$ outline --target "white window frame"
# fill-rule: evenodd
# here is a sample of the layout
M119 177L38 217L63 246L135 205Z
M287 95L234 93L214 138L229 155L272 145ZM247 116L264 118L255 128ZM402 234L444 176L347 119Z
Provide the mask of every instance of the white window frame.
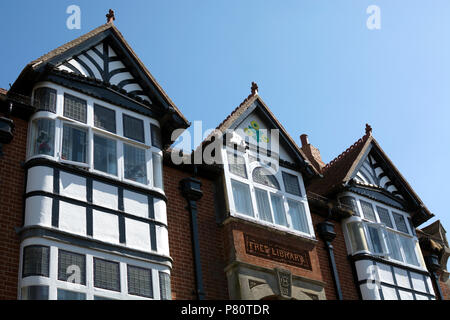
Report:
M156 187L153 178L153 152L163 157L163 151L153 146L151 142L151 124L155 125L160 129L160 125L157 120L147 117L126 109L113 105L109 103L49 82L41 82L33 89L32 100L34 96L35 89L45 87L56 90L57 94L56 99L56 113L41 111L36 112L30 119L30 123L35 120L43 118L55 120L54 152L54 156L42 155L32 155L32 126L29 126L27 160L28 161L35 158L46 158L55 161L85 168L90 172L116 180L122 181L143 188L152 189L164 194L163 188ZM64 123L86 129L88 132L88 141L86 153L87 163L82 163L61 159L62 148L63 128ZM116 141L117 145L117 176L112 174L94 169L94 133ZM126 143L145 150L145 155L147 175L147 185L124 178L123 144ZM78 98L85 100L87 105L87 124L83 123L64 116L64 94L69 94ZM116 129L116 134L94 126L94 105L96 104L115 111ZM145 142L143 143L124 137L123 124L123 115L127 115L142 120L144 125L144 136Z
M152 262L147 262L127 257L85 248L78 247L70 244L66 244L52 240L40 238L25 239L21 245L20 254L19 270L21 271L23 267L23 249L28 246L33 245L47 246L50 248L49 257L49 277L37 276L30 276L22 279L22 272L19 273L18 295L17 298L22 300L22 288L32 286L49 286L49 300L57 300L57 290L60 289L86 294L86 300L94 300L94 296L115 300L160 300L160 293L159 272L164 272L170 274L170 269L166 266ZM84 255L86 263L85 278L86 276L86 284L84 285L58 280L58 258L59 250L63 250ZM94 287L94 258L98 258L109 261L119 263L120 281L120 291L115 291ZM134 295L128 293L127 265L139 267L152 270L152 282L153 298Z
M274 175L280 186L280 190L254 182L252 176L253 170L259 167L265 167L259 163L250 163L249 156L258 157L253 151L242 152L228 147L221 148L223 164L224 168L225 182L227 190L229 208L231 216L238 217L242 219L251 221L278 230L312 239L315 239L315 235L311 215L309 208L303 179L301 174L293 170L286 168L280 166L278 171ZM234 200L231 183L231 180L235 180L249 186L254 215L253 217L237 212L235 208ZM288 199L300 203L303 207L305 212L309 233L307 233L297 230L292 227L292 221L289 212ZM268 192L269 202L272 219L273 223L260 219L255 192L255 188ZM230 172L227 152L236 153L244 158L248 178L246 179ZM271 198L271 194L275 194L282 197L284 207L285 215L288 227L276 224ZM302 196L297 196L286 192L282 175L282 171L297 176ZM260 155L260 160L268 160L270 159Z
M366 253L374 256L378 256L401 265L422 270L426 270L422 254L417 248L418 238L412 230L408 218L410 218L409 214L396 208L393 208L384 204L354 193L344 192L338 196L339 199L346 196L352 197L356 200L359 216L354 216L348 219L344 223L346 241L349 254ZM371 247L371 242L370 235L367 229L367 225L377 225L381 228L384 229L383 232L389 232L395 234L398 239L399 236L407 238L413 241L415 254L420 266L406 263L406 256L404 252L403 246L399 243L401 257L403 261L397 260L391 257L389 250L388 242L389 240L387 234L383 235L384 239L384 243L386 250L386 254L382 255L374 253ZM346 225L349 223L357 220L363 223L366 240L369 250L354 252L348 235L349 231ZM372 206L375 214L376 222L370 220L365 218L360 202L361 200L370 203ZM404 217L408 232L409 233L405 233L396 229L397 227L393 215L394 212L400 214ZM389 218L394 228L390 228L390 227L381 222L378 212L378 207L388 210Z

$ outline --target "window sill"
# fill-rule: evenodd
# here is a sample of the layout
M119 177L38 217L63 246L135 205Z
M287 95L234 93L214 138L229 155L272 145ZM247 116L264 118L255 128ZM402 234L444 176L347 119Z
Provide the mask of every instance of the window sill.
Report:
M261 228L269 232L275 233L286 236L295 237L303 241L307 244L305 247L306 249L311 250L315 247L318 242L314 235L311 235L304 233L292 230L261 221L251 217L245 216L241 214L237 213L232 213L221 223L224 225L233 222L245 223L246 224Z
M359 260L363 260L365 258L372 260L373 260L400 268L405 268L416 271L424 273L428 273L428 271L425 267L421 267L405 263L391 259L388 259L383 256L371 254L370 252L366 251L359 251L350 255L353 260L355 261Z

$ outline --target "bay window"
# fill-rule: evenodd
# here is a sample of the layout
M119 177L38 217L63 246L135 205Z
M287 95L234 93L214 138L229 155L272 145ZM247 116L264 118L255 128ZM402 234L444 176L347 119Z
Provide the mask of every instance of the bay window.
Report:
M283 230L312 237L313 231L309 210L300 174L296 173L291 170L282 168L275 172L270 165L270 160L254 154L250 151L240 153L236 150L224 149L224 166L229 192L230 208L231 214Z
M94 169L116 176L117 176L117 141L113 140L100 135L94 134Z
M98 174L106 175L113 179L123 180L131 183L163 189L162 159L162 141L160 129L153 119L116 107L86 96L81 97L72 91L59 88L40 87L34 90L34 100L38 111L31 120L28 158L42 156L52 157L56 160L85 168Z
M87 140L88 134L87 130L82 128L67 124L63 124L63 133L62 146L61 159L76 162L83 163L87 163L87 146L88 142Z
M131 146L133 145L124 144L124 167L125 179L127 179L145 184L147 184L147 175L145 150L137 147Z
M55 128L55 124L54 120L50 119L43 118L41 119L37 119L32 122L32 139L33 143L31 147L31 155L43 155L54 156L54 151L55 143L54 136Z
M425 268L418 245L417 237L413 231L413 227L407 225L408 217L406 213L402 213L398 210L393 210L380 204L376 204L366 199L363 200L356 196L345 196L340 198L340 202L351 204L354 208L356 214L345 222L346 234L350 253L353 254L364 252L403 264Z

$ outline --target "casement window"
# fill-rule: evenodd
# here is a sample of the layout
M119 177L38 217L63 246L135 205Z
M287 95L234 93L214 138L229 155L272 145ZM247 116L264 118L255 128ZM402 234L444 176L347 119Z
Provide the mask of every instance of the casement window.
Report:
M363 200L358 197L344 196L340 198L340 202L349 204L354 208L355 215L346 225L348 239L351 253L365 252L407 265L424 268L423 259L422 259L416 235L410 219L407 215L398 211L367 200Z
M142 120L127 115L123 115L123 124L124 136L131 139L141 142L144 142L144 124Z
M312 226L308 205L302 189L302 183L301 176L288 169L281 168L275 172L272 167L268 164L269 160L264 160L248 151L244 153L235 150L227 149L223 151L226 160L225 167L225 173L229 190L229 195L231 214L260 223L311 237L314 233Z
M113 261L109 254L102 256L93 255L91 250L87 251L74 246L64 245L64 249L53 246L35 245L24 246L21 264L21 272L23 276L19 282L21 300L46 300L50 299L67 300L88 300L143 299L171 299L170 282L170 274L157 265L143 262L138 260L120 257L128 261Z
M38 110L42 111L46 111L54 113L56 113L56 102L57 94L56 90L50 88L42 87L37 89L36 89L34 93L34 107Z
M159 272L160 292L161 301L162 300L171 300L171 287L170 278L169 274L168 274L164 272Z
M55 121L51 119L41 118L43 119L36 119L32 121L32 139L33 143L31 147L31 153L33 156L38 155L43 155L54 156L54 152L55 142L54 138L55 126Z
M97 258L94 258L94 287L115 291L120 291L120 272L119 263L105 260Z
M31 276L38 276L49 277L49 267L50 251L49 247L33 245L34 246L28 246L23 249L23 268L22 277L25 278Z
M115 111L101 106L97 104L94 104L94 126L97 128L102 129L108 131L112 133L116 133L116 116Z
M71 119L78 121L82 123L87 123L87 102L84 100L76 97L69 94L65 94L64 97L64 116Z
M108 138L102 135L94 134L94 169L100 171L116 176L118 175L117 162L118 162L117 149L117 144L116 140Z
M83 99L74 94L70 94L61 89L39 88L34 91L35 103L44 106L31 118L28 158L44 156L72 165L82 167L90 171L129 183L141 185L163 190L162 153L161 149L162 141L160 129L153 120L130 111L100 102L95 99L87 97ZM51 109L52 113L39 111L47 111Z
M239 213L250 216L254 216L253 211L251 195L249 186L236 180L231 180L235 210Z
M86 256L84 255L66 251L62 250L58 250L58 280L63 281L84 285L86 284Z
M128 280L128 294L151 298L153 297L152 282L152 271L149 269L142 268L128 265L128 274L127 272Z
M68 124L63 124L63 133L62 146L61 159L85 164L87 163L88 132L86 129Z

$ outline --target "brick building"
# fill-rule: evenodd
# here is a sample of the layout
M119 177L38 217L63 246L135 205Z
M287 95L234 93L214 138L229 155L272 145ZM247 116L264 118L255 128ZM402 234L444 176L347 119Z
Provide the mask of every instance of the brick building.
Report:
M171 149L176 129L186 129L190 124L142 63L113 23L114 17L110 11L108 23L50 52L27 65L9 90L0 90L0 141L1 145L0 170L0 299L220 299L287 299L310 300L339 299L449 299L449 282L446 266L449 250L445 231L438 222L421 229L417 228L433 216L394 166L373 137L369 126L365 136L328 165L323 162L318 151L303 134L300 148L259 95L257 85L253 84L250 94L193 153L187 154Z

